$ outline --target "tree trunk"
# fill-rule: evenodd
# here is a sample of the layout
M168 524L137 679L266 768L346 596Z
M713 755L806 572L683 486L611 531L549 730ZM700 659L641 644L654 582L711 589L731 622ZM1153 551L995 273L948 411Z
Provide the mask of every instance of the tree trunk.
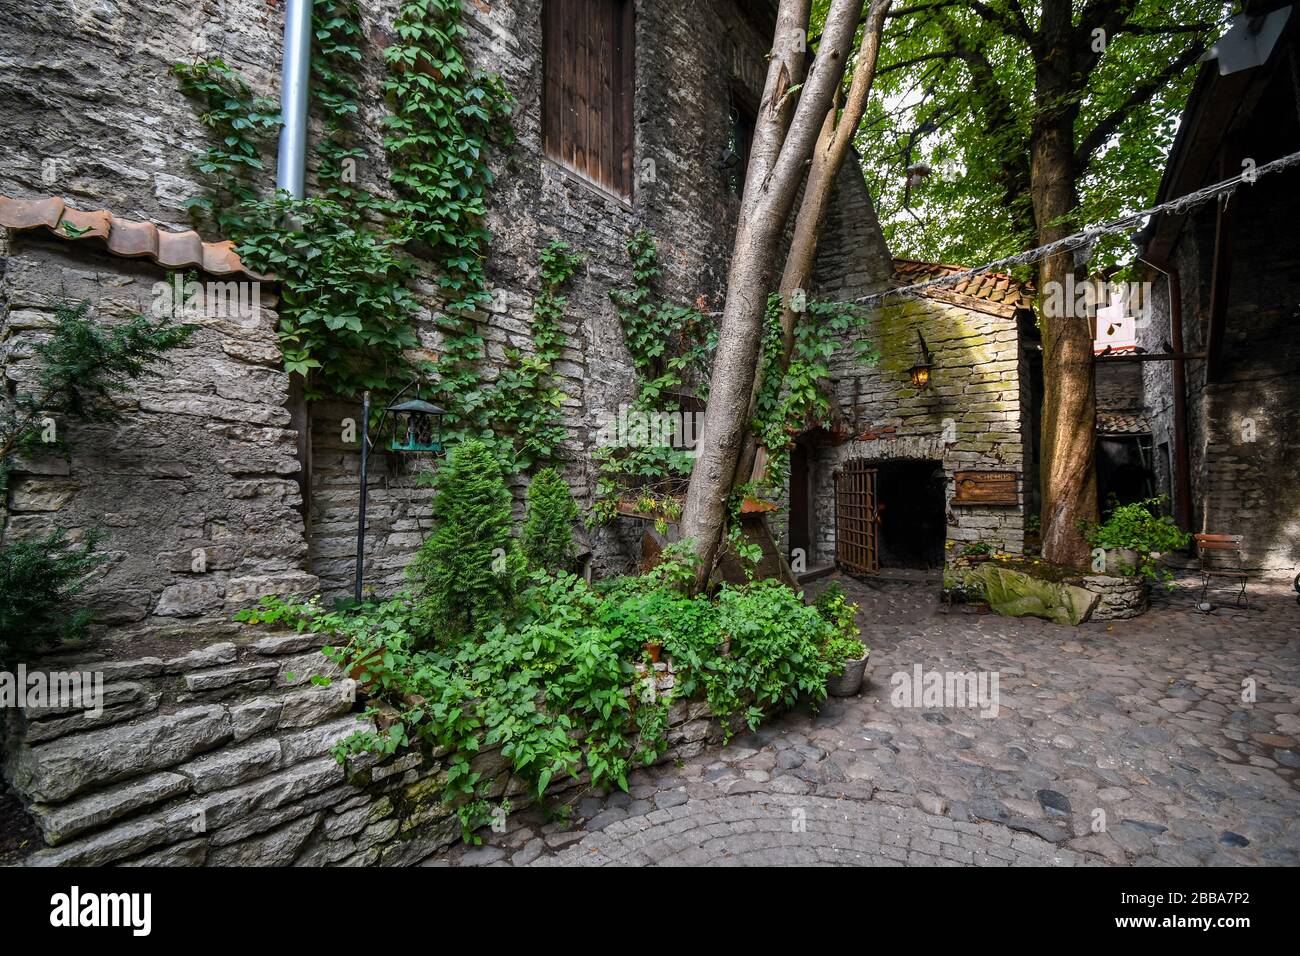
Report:
M803 293L806 301L813 272L818 244L827 216L834 185L865 111L875 72L885 18L893 0L874 0L866 16L860 48L854 65L851 85L841 114L837 100L828 111L815 147L779 289L782 303L781 322L783 345L779 368L783 374L790 364L799 313L794 300L797 293ZM733 489L751 480L757 459L758 445L751 431L747 429L733 482ZM753 386L747 420L752 422L762 384L762 371L758 368Z
M1095 421L1096 407L1093 368L1093 337L1088 315L1079 315L1063 292L1075 270L1072 253L1068 252L1047 257L1039 267L1039 290L1045 304L1061 302L1060 314L1048 314L1051 309L1042 309L1044 388L1041 441L1042 557L1054 563L1085 566L1089 551L1078 523L1096 521ZM1048 41L1054 55L1038 65L1038 115L1031 138L1031 193L1039 245L1057 240L1073 231L1069 218L1077 205L1073 126L1077 110L1069 95L1073 60L1068 42ZM1043 29L1047 36L1069 37L1070 4L1058 0L1044 5Z
M832 0L818 55L800 91L794 115L783 137L780 117L789 97L790 77L796 73L788 63L807 37L809 0L781 0L773 52L732 254L725 302L711 378L708 407L682 515L681 536L694 540L700 564L696 585L702 588L709 580L724 532L727 506L744 437L749 425L748 412L759 358L767 296L773 276L776 250L834 95L839 86L860 13L860 0Z

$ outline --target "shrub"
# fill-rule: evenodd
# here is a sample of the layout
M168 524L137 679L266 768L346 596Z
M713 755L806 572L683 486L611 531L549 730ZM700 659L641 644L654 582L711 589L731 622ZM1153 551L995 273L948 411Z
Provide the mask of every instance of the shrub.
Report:
M822 646L822 656L828 664L837 669L847 661L860 658L865 648L859 636L856 620L858 605L848 602L842 585L837 581L832 581L823 589L814 602L814 607L831 628L830 635Z
M260 610L241 613L241 619L271 621L331 635L339 642L324 653L357 676L393 720L377 731L357 731L333 749L338 759L367 752L386 754L420 744L449 750L441 802L457 808L467 840L489 818L488 785L471 766L475 753L498 746L512 771L541 796L554 778L590 771L591 785L625 787L632 767L651 762L666 749L668 712L674 700L706 698L713 713L727 723L742 715L752 728L769 712L790 706L803 696L820 702L831 667L820 650L834 635L834 628L796 594L775 581L722 589L716 597L691 596L644 578L621 578L596 589L574 575L537 573L494 624L483 624L479 640L429 645L425 604L410 595L348 611L325 613L316 603L294 604L267 598ZM635 670L648 640L662 644L675 662L677 683L662 692Z
M478 633L494 623L508 603L519 581L523 560L511 535L511 497L496 457L478 440L467 440L454 448L437 474L433 506L434 530L422 546L408 572L434 626L449 631L452 637Z
M578 510L567 483L554 468L548 468L539 472L529 484L527 517L522 532L521 546L530 569L554 572L570 571L574 555L573 524L577 520Z
M1158 566L1152 555L1184 548L1191 542L1191 535L1182 531L1169 516L1159 514L1159 506L1165 498L1157 497L1116 507L1101 525L1084 525L1085 536L1091 547L1106 549L1128 549L1138 553L1138 565L1134 567L1122 563L1117 571L1128 576L1140 573L1154 579L1172 579L1172 573Z
M731 644L726 673L727 687L720 694L710 687L707 699L722 716L738 711L738 705L744 702L747 721L753 728L766 710L791 707L803 695L817 703L824 698L830 669L820 650L834 632L816 608L804 604L802 597L778 581L764 580L742 588L724 587L718 594L718 629L723 638Z
M82 638L92 618L91 610L69 610L69 600L82 589L87 575L105 559L93 553L94 539L90 535L80 546L70 543L62 531L57 530L42 538L22 539L5 543L0 549L0 666L29 661L38 650L57 643Z

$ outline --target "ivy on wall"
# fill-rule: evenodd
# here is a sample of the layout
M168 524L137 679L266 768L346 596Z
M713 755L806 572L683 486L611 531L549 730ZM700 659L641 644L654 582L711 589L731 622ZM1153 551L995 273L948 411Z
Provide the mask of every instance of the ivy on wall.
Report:
M661 276L656 243L649 233L641 230L628 244L633 280L632 289L611 291L637 377L637 394L627 417L636 423L599 446L593 454L598 465L597 499L589 518L594 524L614 518L621 503L664 524L679 517L677 498L684 491L695 459L689 449L655 442L665 435L653 425L684 412L683 400L688 392L702 404L706 400L709 364L718 336L699 309L658 301L653 287ZM844 343L852 340L856 358L866 366L876 361L875 349L863 334L866 316L849 303L807 300L805 316L797 324L792 356L784 373L780 368L783 343L780 324L781 298L775 293L769 297L762 354L763 380L750 429L769 455L763 480L743 485L732 498L733 513L745 497L773 498L782 496L789 479L789 454L797 434L824 421L831 410L824 386L830 375L830 360Z
M636 397L615 423L610 423L593 454L598 470L596 498L589 516L591 524L606 522L616 516L621 503L629 503L639 512L657 518L660 523L678 518L677 496L684 492L694 460L690 449L657 442L663 431L653 427L654 421L672 421L672 416L687 414L687 407L707 399L708 361L716 345L716 331L698 308L685 307L659 300L654 288L661 275L656 242L648 231L638 231L626 245L632 268L632 288L611 291L636 375Z
M313 17L312 106L324 129L313 148L318 196L298 201L284 194L266 199L264 154L281 121L276 102L255 94L245 79L218 58L174 65L182 91L203 105L200 120L214 135L196 167L215 184L212 193L191 202L232 239L248 267L277 277L281 288L279 339L287 371L305 376L308 396L355 395L365 389L390 396L417 376L429 383L428 395L448 410L445 437L452 443L472 435L484 440L515 471L556 460L563 434L552 370L563 340L557 326L566 303L557 291L572 275L579 259L562 244L552 243L541 252L542 286L535 305L532 355L508 349L506 365L495 380L484 379L485 343L479 327L491 295L484 267L491 239L484 220L491 181L490 152L514 142L508 120L512 99L498 76L469 68L460 46L467 34L458 0L404 0L394 25L396 41L383 52L387 73L381 88L390 110L383 127L395 196L385 197L357 184L357 169L368 157L355 127L361 91L355 72L362 60L360 8L356 0L314 0ZM414 326L421 307L410 286L420 272L416 257L433 262L443 303L433 316L441 337L432 362L411 358L421 345Z
M506 361L492 387L492 408L497 440L509 443L512 471L529 472L536 466L556 462L566 433L562 419L561 406L565 397L555 383L553 365L561 356L565 336L561 324L568 301L559 293L581 263L581 257L562 241L552 241L540 253L540 289L535 298L531 331L533 350L530 356L515 348L506 348Z
M514 141L508 122L512 98L496 75L468 69L460 45L467 33L458 0L404 0L394 27L398 41L383 53L390 72L383 89L392 112L386 119L386 146L392 162L392 180L401 195L391 211L402 219L407 237L429 251L439 270L438 281L446 301L445 313L438 318L442 339L435 367L439 402L454 413L450 424L465 431L489 429L491 418L490 392L480 384L479 364L484 356L484 342L475 322L475 313L491 300L484 268L490 237L483 223L492 175L488 162L490 145L507 146Z

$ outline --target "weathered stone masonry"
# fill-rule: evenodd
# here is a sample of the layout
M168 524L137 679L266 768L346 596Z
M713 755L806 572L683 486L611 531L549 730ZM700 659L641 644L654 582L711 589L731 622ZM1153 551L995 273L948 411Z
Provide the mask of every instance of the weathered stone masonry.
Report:
M71 457L30 462L11 484L5 534L27 534L58 524L77 536L99 527L113 561L85 595L103 614L94 645L49 661L50 668L90 668L105 673L108 704L103 714L5 714L5 776L56 845L35 860L44 863L401 863L456 838L456 825L436 799L440 754L411 754L388 766L339 767L325 750L355 726L347 683L310 688L306 677L330 670L311 637L272 638L231 623L231 613L268 593L335 595L350 589L356 508L356 448L342 442L342 419L360 417L356 396L313 403L306 463L275 338L275 288L267 286L257 320L205 321L192 341L131 395L125 423L114 429L68 427ZM624 245L637 228L648 228L660 243L664 297L718 307L737 203L717 158L729 139L732 89L761 84L769 41L732 0L688 5L659 0L637 2L636 155L640 178L629 202L592 187L543 157L540 144L540 0L464 4L472 65L499 72L516 97L516 147L494 160L497 179L490 210L492 307L480 317L492 367L506 345L527 349L539 249L561 237L586 257L568 289L565 353L556 368L566 394L567 476L581 500L593 485L587 453L600 422L632 397L633 375L608 291L631 284ZM166 71L203 42L269 96L278 90L282 11L258 0L182 4L150 0L85 5L0 0L0 90L7 104L0 146L0 193L23 201L63 195L73 205L176 231L190 228L183 202L203 192L190 163L207 142L194 110ZM30 351L60 300L90 299L106 323L147 308L166 271L151 262L110 256L102 242L32 231L1 235L4 365L8 382L21 381ZM377 591L391 590L427 528L428 494L379 454L371 486L367 582ZM396 3L366 3L360 127L369 158L358 169L363 186L387 190L378 87ZM701 746L710 726L697 707L681 707L676 716L672 751ZM630 563L616 529L596 536L596 571L622 571ZM425 347L436 350L432 277L417 289L428 310L418 325ZM483 772L509 787L500 758L487 753Z

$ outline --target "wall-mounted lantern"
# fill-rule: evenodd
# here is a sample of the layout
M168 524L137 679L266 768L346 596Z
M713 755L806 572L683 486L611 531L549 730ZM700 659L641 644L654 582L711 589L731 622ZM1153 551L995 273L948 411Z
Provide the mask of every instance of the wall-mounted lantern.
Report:
M390 450L407 453L441 453L444 449L442 438L442 424L446 411L440 407L420 399L413 399L402 403L390 405L385 409L385 414L393 414L395 431L390 443Z
M920 358L917 364L911 367L908 371L912 386L919 391L927 388L930 384L932 367L932 358L922 334L918 328L917 332L920 349Z
M391 414L394 420L394 431L388 447L393 451L405 454L429 453L438 454L443 452L443 418L447 413L443 408L418 398L398 403L397 399L420 383L416 380L404 387L384 409L376 429L376 434L383 435L385 419ZM362 602L368 483L368 467L371 445L369 423L371 403L370 391L363 393L362 414L359 503L354 598L357 604Z

